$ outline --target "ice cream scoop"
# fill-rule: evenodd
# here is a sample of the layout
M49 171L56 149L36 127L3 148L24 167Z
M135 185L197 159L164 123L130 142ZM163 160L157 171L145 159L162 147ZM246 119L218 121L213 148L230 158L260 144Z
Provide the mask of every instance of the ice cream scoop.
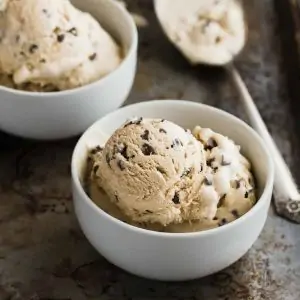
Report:
M113 39L90 14L81 11L74 7L69 0L54 0L50 1L42 0L29 0L19 1L9 0L0 2L0 40L0 73L11 76L14 84L19 85L26 83L32 83L45 86L50 84L60 90L65 90L84 85L97 80L114 70L121 62L120 48Z
M213 218L218 200L216 196L211 202L200 201L199 190L204 178L203 171L206 167L203 146L195 139L191 133L168 121L159 119L147 119L139 118L130 121L116 131L107 142L100 157L95 159L92 175L114 203L133 221L138 222L158 223L165 226L171 223L179 223L186 219ZM199 209L192 209L196 201Z
M286 209L290 211L290 218L295 220L293 213L299 215L299 210L300 196L295 182L290 171L269 132L247 88L240 75L231 62L242 49L246 40L246 28L243 8L240 0L208 0L204 1L192 0L187 1L177 0L154 0L155 12L164 32L171 42L178 48L191 64L206 64L220 66L225 65L239 93L247 114L252 125L257 132L261 135L268 147L275 164L275 188L279 195L280 201L284 198L287 205Z

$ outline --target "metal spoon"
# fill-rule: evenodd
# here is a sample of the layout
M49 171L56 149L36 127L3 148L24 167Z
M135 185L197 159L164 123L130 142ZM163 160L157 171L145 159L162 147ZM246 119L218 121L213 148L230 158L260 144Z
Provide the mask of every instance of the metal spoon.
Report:
M154 6L156 15L166 36L184 55L192 64L207 64L221 66L225 67L233 82L239 94L249 119L252 126L259 134L263 139L269 150L270 154L273 158L275 167L275 180L274 184L275 190L275 198L274 196L275 207L278 214L294 222L300 223L300 195L297 186L289 169L276 145L267 128L249 92L237 69L234 66L232 61L229 61L223 64L219 61L213 62L210 56L209 62L202 59L202 58L195 61L195 57L197 57L197 53L193 53L191 49L187 52L182 50L182 47L177 40L171 37L168 31L166 21L164 17L164 13L161 8L161 1L169 1L167 0L154 0ZM185 6L191 4L187 1L180 0L182 1L176 1L177 8L178 10L178 5L182 5L182 9L185 9ZM172 14L172 5L175 5L174 0L169 0L170 6L169 4L168 15Z

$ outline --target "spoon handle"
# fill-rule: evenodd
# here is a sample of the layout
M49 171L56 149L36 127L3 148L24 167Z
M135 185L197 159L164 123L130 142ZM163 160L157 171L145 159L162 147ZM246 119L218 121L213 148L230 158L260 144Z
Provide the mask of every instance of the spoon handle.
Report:
M282 197L286 198L286 201L291 200L300 200L300 195L298 191L297 186L289 169L282 156L269 132L248 90L244 82L236 68L234 66L230 66L226 69L228 70L237 89L239 93L249 119L252 126L258 133L264 141L273 159L275 168L275 178L274 185L275 189Z

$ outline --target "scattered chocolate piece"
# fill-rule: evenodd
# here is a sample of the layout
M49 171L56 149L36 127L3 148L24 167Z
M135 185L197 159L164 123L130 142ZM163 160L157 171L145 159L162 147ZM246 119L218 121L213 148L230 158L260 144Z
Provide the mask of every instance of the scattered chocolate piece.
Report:
M218 146L217 141L216 143L215 139L211 138L209 138L205 145L204 150L212 150L213 148Z
M191 170L191 168L187 168L189 169L185 169L181 176L181 178L184 177L188 176L190 174Z
M29 48L29 52L33 54L36 50L37 52L38 46L36 44L32 44Z
M103 150L103 148L99 146L97 146L91 150L91 154L95 154Z
M227 166L231 164L231 162L226 161L224 157L224 155L222 155L221 166Z
M99 168L99 165L95 165L93 168L93 173L96 174Z
M117 165L122 172L125 168L125 165L123 161L119 160L117 161Z
M57 41L60 43L64 41L65 37L65 35L63 34L59 34L57 37Z
M218 217L215 216L213 219L214 221L218 220Z
M164 122L165 120L166 119L161 119L161 122Z
M244 195L245 198L247 199L249 196L249 192L247 190Z
M145 130L143 134L141 136L142 139L148 141L149 139L149 130Z
M231 211L231 214L236 218L240 217L239 216L239 214L237 210L235 209Z
M117 195L115 195L115 198L116 202L119 202L119 199Z
M97 55L97 53L93 53L93 54L89 56L89 60L92 61L96 59Z
M73 27L69 30L67 31L75 36L79 35L78 34L78 32L76 28L74 27Z
M207 163L207 166L212 167L212 164L215 160L214 156L213 158L208 159L206 163Z
M41 59L40 62L42 63L46 63L46 59Z
M149 213L153 213L153 211L149 210L145 210L145 212Z
M173 195L172 202L175 204L180 204L180 200L179 196L177 192L175 192L174 197Z
M212 185L212 181L209 180L205 177L203 181L204 184L209 186Z
M214 174L215 173L218 171L218 167L214 167L213 170Z
M129 158L129 157L127 153L127 145L123 145L125 146L119 150L121 151L119 152L127 161Z
M160 133L165 133L166 134L167 133L165 129L161 128L159 130Z
M25 54L22 50L20 53L21 56L25 56Z
M152 155L156 154L155 153L155 152L154 148L151 145L147 144L143 144L142 146L142 150L141 148L143 154L147 156Z
M106 161L109 166L110 166L110 160L111 160L108 153L106 155Z
M225 225L227 223L227 219L225 218L223 218L219 223L218 225L221 226Z
M177 138L175 138L172 145L171 144L171 148L177 147L181 145L182 147L183 145L182 141L181 141Z
M132 120L125 124L124 127L124 128L131 125L140 125L143 119L141 116L140 118L139 118L136 120Z
M226 198L226 194L225 194L221 196L218 203L217 208L219 208L224 205L224 202Z

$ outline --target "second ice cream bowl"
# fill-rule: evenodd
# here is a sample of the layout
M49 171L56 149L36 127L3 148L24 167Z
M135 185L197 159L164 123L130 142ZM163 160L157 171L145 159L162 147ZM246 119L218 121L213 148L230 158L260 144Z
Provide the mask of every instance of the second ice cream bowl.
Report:
M235 262L245 254L257 239L265 224L272 194L274 173L272 161L262 140L247 124L230 114L212 107L187 101L171 100L161 100L136 104L121 108L99 120L86 131L78 142L74 151L72 159L72 176L73 194L76 214L84 234L90 242L107 260L125 270L136 275L152 279L172 281L187 280L198 278L220 271ZM258 201L251 210L236 220L221 227L199 232L187 233L173 233L157 232L139 228L129 225L111 216L99 208L87 195L83 187L84 170L89 148L97 144L104 144L108 137L123 123L134 116L139 116L151 118L161 118L171 121L185 128L191 129L197 125L210 128L229 137L241 146L242 152L251 162L258 189Z
M88 12L98 20L103 27L120 45L123 51L124 55L123 61L115 70L99 80L93 83L74 89L56 92L42 92L44 93L22 91L0 86L0 129L9 133L27 138L46 140L66 138L80 134L99 118L121 106L126 99L131 89L135 75L136 70L137 50L137 30L134 22L128 11L114 1L100 0L72 0L71 2L78 8L83 11Z

